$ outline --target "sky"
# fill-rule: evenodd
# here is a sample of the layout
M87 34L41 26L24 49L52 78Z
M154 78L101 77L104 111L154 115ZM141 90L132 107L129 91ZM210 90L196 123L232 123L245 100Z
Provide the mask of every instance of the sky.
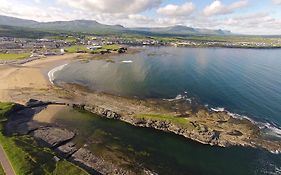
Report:
M262 34L264 35L281 34L281 0L0 0L0 15L16 17L44 22L64 20L73 20L80 19L95 20L104 24L119 24L128 27L163 27L177 25L183 25L197 28L218 29L229 30L234 33L245 34Z

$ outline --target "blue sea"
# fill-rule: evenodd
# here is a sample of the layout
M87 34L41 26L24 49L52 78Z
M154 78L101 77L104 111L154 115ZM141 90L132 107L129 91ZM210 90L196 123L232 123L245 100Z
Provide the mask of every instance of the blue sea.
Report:
M79 61L66 65L59 71L53 73L54 79L54 83L60 81L82 85L94 90L124 96L139 98L147 98L170 99L184 97L197 102L209 108L210 110L227 111L232 115L236 117L247 117L264 129L268 135L280 139L281 133L281 49L240 49L218 48L187 48L165 47L147 47L141 49L140 53L118 55L110 62L103 60L97 60L86 62ZM184 143L176 138L173 138L169 146L174 149L180 141L179 149L185 153L185 148L189 150L195 150L199 153L200 149L206 153L199 155L201 158L209 154L213 157L217 151L217 162L223 162L230 159L246 164L249 160L249 168L237 172L244 174L265 174L269 173L276 174L281 173L281 160L280 156L272 157L263 151L257 153L251 150L235 149L230 149L222 150L202 148L190 143ZM176 151L176 155L170 156L182 161L180 165L184 169L187 165L191 172L198 172L187 164L201 165L200 163L207 164L208 158L203 160L197 159L195 154L189 158ZM224 170L219 171L219 165L214 162L214 172L219 172L209 174L234 174L228 171L232 168L220 168ZM148 137L155 140L160 139L165 136L157 136L153 135ZM171 164L171 171L177 166ZM227 155L236 156L235 158L231 157L227 157ZM166 157L164 152L160 157ZM170 136L164 138L169 140ZM161 164L160 158L158 163ZM205 172L203 168L201 172ZM157 168L157 161L155 165Z

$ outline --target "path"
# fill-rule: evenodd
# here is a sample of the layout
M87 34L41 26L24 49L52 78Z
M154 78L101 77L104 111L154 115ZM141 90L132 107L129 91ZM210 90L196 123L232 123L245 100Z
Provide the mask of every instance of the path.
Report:
M11 164L10 163L8 158L6 154L5 153L4 149L3 148L1 144L0 146L0 160L2 167L3 168L5 173L7 174L5 175L16 175Z

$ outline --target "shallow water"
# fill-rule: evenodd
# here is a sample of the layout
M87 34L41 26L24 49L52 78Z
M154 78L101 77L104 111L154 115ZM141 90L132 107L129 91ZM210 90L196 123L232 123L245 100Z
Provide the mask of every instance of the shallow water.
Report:
M139 53L132 55L121 55L114 59L115 63L103 61L91 61L86 63L78 62L66 66L60 71L54 73L55 77L55 81L64 81L70 83L77 83L95 90L103 91L114 94L126 96L135 96L143 98L173 98L180 94L186 92L188 96L194 97L203 104L208 104L210 108L222 107L231 112L274 123L281 126L281 49L238 49L216 48L198 48L150 47Z
M176 135L150 129L146 128L140 128L132 126L123 122L101 118L95 115L84 112L79 112L70 108L60 111L53 119L53 122L62 125L71 130L79 131L75 141L82 145L87 144L90 150L97 155L120 166L134 171L139 175L140 169L145 168L162 175L182 175L226 175L247 175L280 174L281 163L281 159L280 155L272 154L266 151L255 149L238 147L224 148L213 147L197 143Z

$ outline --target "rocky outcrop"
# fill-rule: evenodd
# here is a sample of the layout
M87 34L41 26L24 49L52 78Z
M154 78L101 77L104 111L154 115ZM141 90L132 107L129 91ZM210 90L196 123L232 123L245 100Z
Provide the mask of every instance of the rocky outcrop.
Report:
M92 174L134 174L118 167L111 163L100 158L90 151L85 145L82 147L77 146L74 141L75 133L71 131L53 125L40 123L33 121L32 117L44 109L51 104L56 104L67 105L76 109L83 110L93 113L105 118L116 119L126 122L139 127L145 127L174 133L199 142L205 144L220 146L224 147L237 145L263 148L275 153L277 152L281 152L281 144L278 142L257 137L254 133L256 133L255 126L248 121L239 121L221 113L215 114L211 114L207 117L205 111L197 112L195 118L191 119L190 114L186 121L189 125L186 127L181 126L166 120L159 120L147 118L136 117L133 115L122 115L110 109L107 109L103 107L92 105L68 104L38 101L34 100L30 100L25 106L19 106L12 110L6 126L6 133L11 135L18 134L22 135L27 134L31 135L44 145L52 149L62 157L76 164L85 169Z
M116 112L113 111L108 109L103 108L98 106L82 105L77 104L73 104L72 106L77 109L85 110L87 111L101 116L104 117L112 119L120 119L121 117L121 115Z
M45 128L40 128L36 130L34 130L31 134L33 137L41 141L43 141L43 143L46 143L48 147L52 147L54 148L62 145L73 139L75 135L74 133L65 129L63 129L55 127L43 127Z
M241 120L232 118L227 114L221 113L217 113L217 120L213 119L213 116L204 117L208 115L202 112L197 114L199 115L204 114L203 120L199 122L195 121L190 121L190 124L194 127L190 128L186 128L164 120L155 120L143 118L138 118L134 116L130 115L121 115L116 112L101 107L88 105L73 105L81 109L96 114L102 117L113 119L117 119L131 124L135 126L142 127L152 128L163 131L167 132L171 132L185 137L201 143L210 145L215 146L225 147L232 146L246 146L256 148L260 148L265 149L272 152L281 152L281 143L276 141L268 140L258 135L258 130L256 126L249 121L245 119ZM232 127L241 127L245 133L235 129ZM215 123L205 124L204 123L209 120L214 120ZM207 127L211 124L212 128ZM215 127L219 129L211 129ZM199 116L198 120L201 118ZM224 128L220 127L224 126Z
M63 158L68 158L78 150L75 144L76 143L70 142L67 143L56 148L55 151L61 155L59 156L65 157Z
M103 160L97 157L91 152L87 149L85 148L81 148L76 152L74 153L70 159L73 162L77 164L78 164L85 169L86 169L93 174L95 174L98 172L101 174L127 175L131 174L130 172L123 170L110 163L107 163Z
M132 174L132 173L122 169L109 162L105 161L94 154L88 149L85 146L81 148L75 144L73 140L76 134L73 132L59 127L51 124L46 124L37 122L32 120L33 116L41 111L51 104L59 104L64 105L63 103L49 102L38 101L31 99L26 104L26 106L16 105L13 110L9 114L9 119L5 127L6 134L13 135L26 135L28 134L34 137L42 146L51 148L61 157L68 160L85 169L91 174L113 174L119 175ZM98 114L109 118L113 118L117 119L119 115L109 110L105 110L104 108L96 107L91 108L86 108ZM75 108L84 109L85 105L75 105L69 104L67 105Z

